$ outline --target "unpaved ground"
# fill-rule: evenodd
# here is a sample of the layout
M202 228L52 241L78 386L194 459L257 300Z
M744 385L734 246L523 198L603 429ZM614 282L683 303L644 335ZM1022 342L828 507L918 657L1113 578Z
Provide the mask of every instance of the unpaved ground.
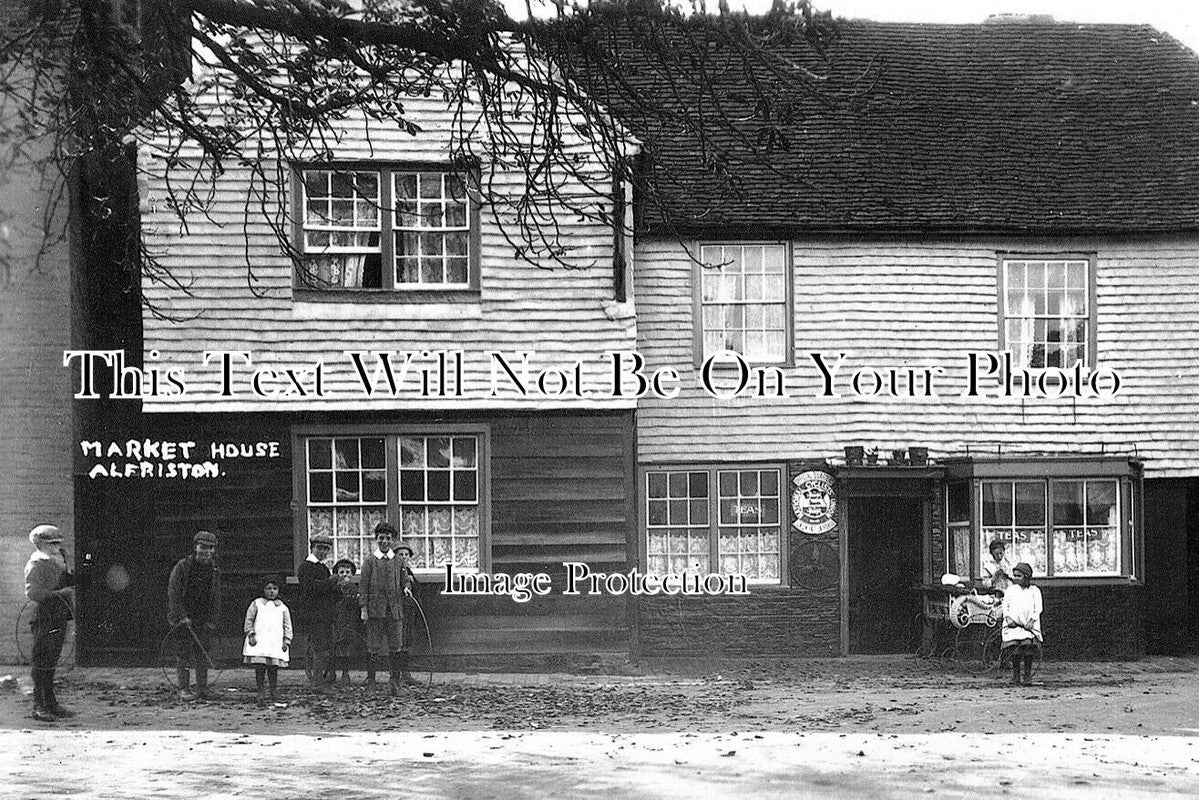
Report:
M1147 740L1055 734L1012 734L989 736L950 734L724 733L615 734L583 732L479 732L294 735L254 735L204 732L88 731L67 737L42 731L0 731L0 781L11 798L269 798L273 800L387 798L708 798L980 798L1194 798L1199 778L1199 739L1169 736Z
M263 710L255 706L252 673L245 669L228 669L216 677L213 702L186 705L176 702L162 671L141 669L77 669L65 676L62 694L81 714L56 726L71 729L207 730L255 733L308 733L324 731L593 730L615 733L658 731L725 732L748 730L936 733L1076 732L1139 735L1170 735L1199 728L1199 663L1193 660L1040 665L1032 687L1012 689L999 674L975 678L917 660L861 658L746 664L742 662L634 676L512 675L435 675L431 686L418 687L397 698L355 686L324 695L306 689L301 672L281 673L280 705ZM0 726L28 726L29 699L18 694L0 695ZM26 685L25 671L11 668Z
M748 665L743 662L632 676L510 675L434 675L434 682L395 699L354 687L326 695L308 691L298 673L285 673L280 705L262 709L254 704L251 674L241 669L221 673L213 702L185 705L175 702L160 670L73 670L60 693L81 713L71 720L48 726L28 719L29 699L19 694L0 695L0 783L6 796L155 797L480 797L643 796L978 797L1199 797L1199 677L1194 660L1160 660L1130 664L1042 664L1033 687L1012 690L996 675L980 679L909 659L837 659Z

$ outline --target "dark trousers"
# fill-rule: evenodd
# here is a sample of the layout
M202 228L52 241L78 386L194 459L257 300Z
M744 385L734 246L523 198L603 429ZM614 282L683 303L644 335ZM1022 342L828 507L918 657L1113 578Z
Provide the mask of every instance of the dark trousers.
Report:
M212 632L203 626L193 623L192 628L195 638L182 625L172 634L176 640L176 664L179 689L187 689L191 685L189 667L194 666L196 673L196 687L202 690L207 686L208 662L206 654L211 652Z
M54 676L57 663L63 648L70 620L44 621L35 620L30 624L34 639L31 657L32 667L31 671L34 687L34 705L37 710L51 711L59 706L54 689Z
M309 649L312 659L310 669L313 681L318 682L332 674L333 670L332 662L333 648L333 625L331 621L319 622L312 622L308 627Z

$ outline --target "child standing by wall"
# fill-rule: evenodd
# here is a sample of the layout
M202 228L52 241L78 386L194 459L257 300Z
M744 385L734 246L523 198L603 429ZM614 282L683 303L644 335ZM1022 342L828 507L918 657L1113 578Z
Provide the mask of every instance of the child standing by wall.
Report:
M333 668L335 673L340 665L341 673L340 684L350 685L349 666L354 652L362 638L362 626L358 586L351 580L357 571L354 562L348 559L341 559L334 565L333 572L341 592L341 599L337 607L334 622L334 645Z
M1042 596L1038 587L1031 585L1032 568L1027 562L1019 562L1012 570L1013 583L1005 591L1002 604L1003 613L1002 652L1012 660L1012 685L1027 684L1031 683L1031 665L1043 640L1041 630Z
M269 697L273 703L276 699L276 692L278 669L289 664L289 650L293 634L290 611L278 597L280 583L277 578L267 577L262 583L262 596L251 602L246 613L244 628L246 638L243 650L243 662L254 665L259 706L265 704L266 697L264 683L264 677L269 683Z

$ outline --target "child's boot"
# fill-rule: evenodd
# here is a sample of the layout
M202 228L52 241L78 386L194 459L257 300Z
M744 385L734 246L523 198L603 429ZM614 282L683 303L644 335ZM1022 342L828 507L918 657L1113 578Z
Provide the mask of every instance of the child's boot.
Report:
M196 665L195 699L200 700L204 700L209 699L208 690L208 671L206 666L200 665Z
M394 696L398 695L401 686L402 678L401 674L402 670L401 666L403 654L399 653L391 653L389 657L389 688L390 694Z
M48 670L45 677L44 700L47 709L57 718L69 718L75 716L75 712L64 706L58 702L54 685L55 674L55 670Z
M50 710L46 702L45 676L46 670L33 669L34 691L34 708L31 716L36 720L46 722L54 722L58 719Z
M366 679L363 686L372 691L376 685L377 656L371 653L368 657L368 663Z
M410 654L407 652L401 652L399 655L399 662L402 678L404 683L411 686L419 685L419 683L412 675L410 671Z
M178 697L180 701L189 702L196 700L196 694L190 689L190 671L186 668L177 668Z

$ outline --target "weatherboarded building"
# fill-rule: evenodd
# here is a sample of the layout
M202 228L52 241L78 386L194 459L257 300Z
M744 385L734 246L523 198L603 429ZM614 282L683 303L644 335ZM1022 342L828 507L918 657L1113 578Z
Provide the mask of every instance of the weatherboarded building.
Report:
M723 71L725 124L712 129L722 168L682 129L646 125L616 102L612 112L646 147L642 167L655 192L634 196L635 241L619 222L619 195L598 175L597 214L560 216L567 255L541 264L515 251L503 206L484 202L474 182L489 167L451 160L452 115L432 101L413 98L405 110L423 123L417 135L347 121L331 155L231 167L189 196L203 205L180 226L168 188L190 170L189 154L146 148L139 155L142 236L171 279L143 279L144 310L122 357L138 371L142 399L90 400L75 461L77 542L85 566L79 651L91 660L155 660L166 624L158 606L170 566L202 527L220 534L228 620L236 620L263 572L292 574L316 531L334 536L336 554L362 562L375 523L387 518L415 550L433 652L444 663L592 663L596 656L827 655L913 651L923 619L922 589L948 572L978 578L992 540L1033 564L1046 599L1046 653L1064 658L1122 657L1185 649L1196 640L1199 482L1199 305L1199 61L1174 39L1146 27L1035 23L931 26L839 23L820 57L807 50L783 54L822 77L767 138L736 70ZM742 573L751 594L708 597L549 594L531 599L443 596L444 563L466 573L550 572L559 582L566 560L600 571ZM637 350L650 370L674 369L678 394L612 397L612 353ZM526 175L503 168L492 174L493 197L520 198ZM627 51L623 76L652 93L659 84ZM775 142L769 164L742 142ZM263 175L282 176L282 195L264 190ZM240 633L227 623L223 647L231 653Z
M679 367L681 394L670 400L647 398L638 405L638 562L743 571L754 579L753 598L644 598L639 605L637 645L643 653L812 654L911 652L919 636L922 586L949 572L978 578L990 541L1005 540L1011 561L1030 561L1045 595L1046 653L1060 657L1127 657L1194 646L1199 442L1199 304L1199 59L1171 37L1148 27L1015 22L966 26L848 23L839 27L822 60L797 51L786 54L820 74L828 105L797 95L795 119L778 126L787 139L768 165L726 148L734 192L682 133L645 132L651 172L672 176L676 190L640 207L635 272L639 349L650 364ZM766 124L752 112L748 80L728 70L725 113L744 118L745 141L759 141ZM653 74L629 68L630 77L653 87ZM710 388L703 387L703 365L715 356Z
M463 123L440 101L416 97L404 106L421 133L349 118L329 152L229 166L215 179L196 169L199 153L163 142L138 153L142 237L168 279L144 278L141 347L119 356L138 369L141 399L78 400L107 409L76 457L80 546L91 565L83 602L80 649L90 660L155 660L166 629L163 608L167 574L200 528L217 532L225 589L221 654L240 646L240 615L265 572L291 576L317 532L334 537L334 556L360 563L372 553L374 525L389 520L411 548L434 652L446 663L503 652L509 665L630 651L624 599L545 597L517 605L510 596L443 598L445 563L461 572L561 572L564 560L584 561L599 569L625 569L633 535L634 399L601 391L611 369L605 353L635 349L635 323L625 296L628 279L626 233L604 173L597 173L593 214L578 213L588 194L578 190L569 212L546 205L537 213L558 214L566 248L543 261L521 238L515 207L528 189L524 173L500 163L463 162L451 141ZM198 180L185 226L175 213L180 181ZM109 380L116 355L94 355L99 385ZM416 640L422 653L430 646L422 624ZM219 115L220 95L214 91L208 107Z

